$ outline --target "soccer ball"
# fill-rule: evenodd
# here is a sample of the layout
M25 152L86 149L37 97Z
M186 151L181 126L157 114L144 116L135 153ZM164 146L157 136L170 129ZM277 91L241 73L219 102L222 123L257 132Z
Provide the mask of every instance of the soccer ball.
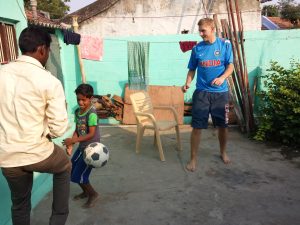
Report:
M95 168L97 168L105 166L108 161L109 157L109 152L107 147L101 143L97 142L93 142L86 147L83 153L83 158L86 164Z

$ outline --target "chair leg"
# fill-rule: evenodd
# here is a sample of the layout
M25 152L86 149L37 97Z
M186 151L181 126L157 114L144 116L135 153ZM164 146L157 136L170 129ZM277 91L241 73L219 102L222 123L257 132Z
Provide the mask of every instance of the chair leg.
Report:
M136 153L139 153L140 151L140 146L141 140L143 136L145 128L143 126L139 126L138 124L137 128L137 132L136 147Z
M154 146L157 145L156 134L155 129L154 132L154 139L153 144Z
M164 153L163 152L161 140L159 131L157 130L156 129L155 134L158 148L161 161L165 161Z
M177 126L179 125L175 126L177 141L177 145L179 146L177 146L179 151L183 150L182 149L180 135L179 126Z

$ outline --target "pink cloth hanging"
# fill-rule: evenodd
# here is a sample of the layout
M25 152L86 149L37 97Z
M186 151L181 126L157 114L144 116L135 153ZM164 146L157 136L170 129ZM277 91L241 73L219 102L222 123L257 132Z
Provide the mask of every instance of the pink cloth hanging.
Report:
M92 60L98 60L98 61L102 60L103 54L103 39L102 39L95 37L88 36L82 35L81 38L80 48L81 50L81 58Z

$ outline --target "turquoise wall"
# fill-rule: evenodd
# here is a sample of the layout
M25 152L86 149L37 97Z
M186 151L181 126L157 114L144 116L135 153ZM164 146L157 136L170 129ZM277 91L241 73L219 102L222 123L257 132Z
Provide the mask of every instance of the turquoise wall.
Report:
M247 67L249 72L249 78L251 86L253 86L254 79L259 75L266 73L266 69L270 68L270 64L271 60L279 62L283 67L289 67L291 59L300 60L300 29L293 29L291 30L266 31L256 32L247 32L245 35L245 47L247 63Z
M198 34L193 35L185 34L183 35L149 36L110 38L104 39L104 55L102 61L83 60L87 80L94 88L96 94L104 95L107 94L124 96L124 86L128 79L127 60L127 41L145 41L150 42L149 65L149 81L151 85L175 85L180 86L184 84L186 78L187 66L190 55L190 51L183 53L179 47L179 41L194 40L199 41L200 38ZM245 32L245 49L250 86L252 91L254 80L258 75L266 72L266 68L268 68L271 60L275 60L284 66L289 66L289 62L291 58L300 59L300 29L293 30L257 31ZM66 95L70 114L77 104L74 92L76 87L81 81L78 60L73 58L77 56L73 48L62 43L64 60L64 72L67 91ZM195 85L195 81L193 81L192 86L189 91L185 94L185 101L190 101ZM115 120L106 121L101 122L115 123Z
M125 85L128 81L127 56L127 40L140 41L146 41L150 42L149 69L149 83L152 85L174 85L181 86L185 81L187 70L187 63L189 58L190 52L182 53L179 46L179 41L186 40L198 40L200 37L193 35L176 35L172 36L157 36L135 37L115 39L104 39L104 53L102 61L83 60L84 64L84 69L86 74L87 82L93 86L96 94L103 95L109 94L114 95L118 95L124 97L124 89ZM76 98L74 91L77 85L81 84L81 79L79 69L79 64L77 58L77 52L69 46L66 46L62 41L61 46L62 46L63 70L65 86L67 91L66 95L68 104L69 113L73 112L77 105ZM112 119L108 120L101 120L102 123L116 123L116 121ZM191 98L192 90L185 95L187 100Z
M11 23L16 25L16 31L18 35L25 27L27 27L27 21L24 9L24 5L23 0L16 0L10 1L4 0L0 0L0 22L6 22Z

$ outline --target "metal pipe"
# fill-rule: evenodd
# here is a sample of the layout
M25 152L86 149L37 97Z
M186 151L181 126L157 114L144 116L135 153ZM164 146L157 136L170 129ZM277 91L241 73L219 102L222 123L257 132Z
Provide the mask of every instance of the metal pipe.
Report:
M37 0L30 0L30 4L33 15L33 19L37 19Z

